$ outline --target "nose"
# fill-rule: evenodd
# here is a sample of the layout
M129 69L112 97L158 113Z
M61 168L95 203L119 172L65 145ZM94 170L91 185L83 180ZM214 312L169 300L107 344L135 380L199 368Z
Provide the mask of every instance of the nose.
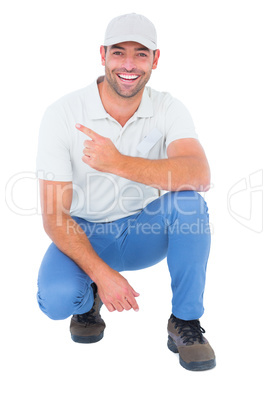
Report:
M128 71L130 72L131 71L136 68L136 64L134 58L131 56L126 56L123 61L122 66L122 68L124 68Z

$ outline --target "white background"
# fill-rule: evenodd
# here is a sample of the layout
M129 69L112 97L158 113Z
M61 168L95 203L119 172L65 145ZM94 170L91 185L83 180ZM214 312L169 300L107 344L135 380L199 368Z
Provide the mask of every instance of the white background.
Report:
M245 398L266 402L267 360L267 228L265 224L267 188L265 183L267 175L266 138L268 133L267 102L267 43L268 33L266 1L212 0L140 1L133 2L76 0L16 1L2 2L0 13L1 47L1 215L1 381L1 392L6 402L22 400L55 401L105 400L114 401L182 400L193 401L233 401ZM40 312L35 299L37 273L41 260L50 241L43 232L38 202L37 182L35 178L35 161L39 124L46 107L62 95L90 84L104 70L100 63L99 50L107 23L114 17L128 12L143 13L155 23L158 33L161 56L158 68L153 74L150 85L158 90L167 91L182 101L191 113L211 166L213 187L205 196L209 206L212 231L212 247L209 261L205 302L206 310L201 322L217 356L217 367L212 371L201 373L188 372L179 365L178 358L166 348L166 327L170 312L170 281L165 261L147 270L124 275L139 293L140 312L109 313L104 307L102 313L107 325L104 340L92 346L72 343L69 333L69 320L53 322Z

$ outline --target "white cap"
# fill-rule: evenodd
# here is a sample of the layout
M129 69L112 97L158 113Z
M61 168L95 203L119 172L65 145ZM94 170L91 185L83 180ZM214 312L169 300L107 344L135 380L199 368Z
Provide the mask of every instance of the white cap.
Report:
M137 42L150 49L155 50L157 49L157 35L156 30L153 24L150 20L143 16L135 13L119 16L110 21L108 25L106 30L104 42L104 46L109 46L123 42L130 41Z

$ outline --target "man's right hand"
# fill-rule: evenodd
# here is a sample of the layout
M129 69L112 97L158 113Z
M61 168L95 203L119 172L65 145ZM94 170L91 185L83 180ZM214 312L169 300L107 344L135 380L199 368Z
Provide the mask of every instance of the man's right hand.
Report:
M125 278L121 274L114 270L110 268L104 271L99 277L94 280L98 288L98 292L100 297L102 301L110 312L117 311L121 312L124 310L129 310L133 308L135 312L139 311L139 307L137 303L135 298L140 295L133 289Z

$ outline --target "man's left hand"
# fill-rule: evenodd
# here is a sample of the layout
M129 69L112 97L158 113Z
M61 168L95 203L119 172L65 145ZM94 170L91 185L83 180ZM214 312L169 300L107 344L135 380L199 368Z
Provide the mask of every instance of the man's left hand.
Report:
M112 173L113 169L117 166L122 155L117 149L111 140L98 134L92 130L80 124L76 124L76 128L80 131L87 135L91 139L84 142L84 147L82 160L91 167L99 171Z

